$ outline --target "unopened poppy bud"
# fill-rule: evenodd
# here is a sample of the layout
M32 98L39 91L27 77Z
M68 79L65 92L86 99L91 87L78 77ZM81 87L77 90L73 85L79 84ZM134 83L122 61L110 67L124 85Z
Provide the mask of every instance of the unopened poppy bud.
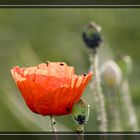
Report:
M126 55L119 57L116 61L117 63L120 67L124 76L126 76L130 75L130 74L132 70L132 60L130 56Z
M101 70L101 74L104 82L107 86L112 87L116 86L120 84L122 79L122 75L121 71L119 67L114 61L110 60L107 61L102 65Z
M85 28L82 35L83 35L83 39L85 43L87 46L87 47L95 49L95 48L99 47L102 41L102 38L100 32L101 34L101 27L95 23L93 22L92 22L88 24Z
M74 104L72 111L72 115L74 122L75 123L77 127L77 131L79 132L83 131L83 126L87 123L89 116L89 108L90 106L81 99L79 101Z

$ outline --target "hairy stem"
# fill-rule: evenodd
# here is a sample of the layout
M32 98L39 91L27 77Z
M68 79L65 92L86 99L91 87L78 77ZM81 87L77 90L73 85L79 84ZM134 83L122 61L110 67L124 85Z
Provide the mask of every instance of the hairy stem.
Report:
M78 135L78 139L80 140L84 140L83 134L84 130L84 129L83 125L82 128L81 126L79 130L79 128L77 129Z
M99 125L99 130L102 131L107 131L107 119L106 115L105 106L104 95L103 95L100 81L100 77L98 65L99 61L98 63L98 54L96 49L93 49L89 51L89 57L91 65L91 70L92 70L94 75L92 80L91 83L91 89L94 90L95 102L96 100L98 114L96 115L98 115L97 118L100 124Z
M108 104L109 108L109 112L110 120L109 118L110 122L110 127L109 127L111 131L121 131L121 128L120 115L118 107L118 104L117 91L116 87L111 87L113 88L108 89L108 99L109 103Z
M53 132L56 132L55 123L54 117L52 116L50 116L51 128Z
M129 89L129 85L128 80L123 80L122 84L121 85L121 91L122 101L124 105L125 109L128 114L129 125L133 131L138 131L139 129L137 118L135 112L135 110L132 103Z
M54 135L54 140L57 140L57 138L55 134L56 130L55 125L56 124L55 120L53 116L50 116L50 122L52 131Z
M84 140L83 134L81 134L83 133L79 134L79 140Z

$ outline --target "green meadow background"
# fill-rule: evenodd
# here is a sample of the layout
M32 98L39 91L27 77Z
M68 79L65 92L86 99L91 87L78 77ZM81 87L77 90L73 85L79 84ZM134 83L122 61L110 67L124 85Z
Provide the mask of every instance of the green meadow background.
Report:
M50 131L49 117L45 117L32 113L25 104L15 83L11 75L10 70L12 67L17 65L23 67L33 66L46 61L63 61L70 65L74 66L77 74L80 74L88 71L89 67L89 61L87 49L82 40L82 32L85 25L91 21L94 21L102 27L102 35L104 41L100 49L99 56L100 54L100 66L106 59L114 59L119 54L123 53L131 56L133 60L133 70L131 75L129 78L132 101L138 118L139 126L140 124L140 53L140 9L118 9L120 8L108 9L92 8L87 9L77 8L70 9L65 8L61 9L50 8L42 9L17 9L11 8L7 9L1 8L0 11L0 131ZM84 92L83 97L91 106L89 121L85 127L85 131L98 131L98 126L97 126L94 96L88 85ZM70 114L65 116L60 116L56 117L56 126L59 131L70 131L75 129L74 125ZM125 119L124 114L122 111L120 115L121 116L122 130L130 130L125 124ZM105 92L103 96L106 96Z

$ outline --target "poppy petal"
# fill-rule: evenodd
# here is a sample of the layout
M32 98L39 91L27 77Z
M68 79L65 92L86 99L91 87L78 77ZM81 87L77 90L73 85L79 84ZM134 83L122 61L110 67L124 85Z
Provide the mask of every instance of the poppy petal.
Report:
M70 84L71 78L74 72L74 68L73 67L69 67L64 63L59 62L57 63L51 62L53 63L48 63L48 65L42 64L38 65L38 69L37 69L35 78L35 82L44 88L48 87L47 91L48 90L50 92L54 91L60 87L60 86L65 84L67 86ZM54 68L55 66L55 70ZM40 69L41 68L43 69Z
M81 75L83 76L79 76L79 79L77 85L76 84L77 89L73 96L72 96L74 101L77 102L80 98L87 84L91 78L92 76L92 72L90 72L85 76Z
M68 105L69 102L66 94L69 89L67 88L63 88L65 87L58 89L54 94L56 95L51 94L51 93L47 96L42 97L41 99L36 102L36 105L35 105L38 112L43 115L52 115L50 114L57 115L68 114L71 109L66 109L69 108L73 108Z
M17 67L13 70L11 70L12 75L14 78L20 91L21 91L21 93L27 105L33 112L37 113L37 112L33 105L32 98L32 94L30 90L27 88L29 88L28 84L27 87L23 82L23 80L26 80L24 79L18 74L20 72L18 68ZM16 72L17 70L18 72L18 73Z
M47 63L43 63L38 65L34 67L24 68L14 67L11 71L13 77L28 107L34 112L43 115L60 115L69 114L72 110L73 104L80 99L81 96L83 91L86 86L92 75L92 73L88 73L88 74L83 76L83 75L79 76L75 74L74 73L74 68L67 65L66 63L62 62L51 62Z

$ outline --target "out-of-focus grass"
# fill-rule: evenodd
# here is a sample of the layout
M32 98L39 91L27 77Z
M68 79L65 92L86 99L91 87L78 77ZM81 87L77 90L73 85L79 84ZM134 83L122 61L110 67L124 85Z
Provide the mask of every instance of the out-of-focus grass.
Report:
M82 39L81 35L84 25L90 21L94 21L102 26L104 41L102 48L100 48L100 59L102 64L106 59L114 57L120 53L124 53L130 55L133 60L133 72L130 78L131 87L130 86L133 103L135 107L138 118L140 123L140 113L139 108L140 104L139 100L140 96L140 87L139 72L140 66L139 62L140 58L139 51L140 53L140 43L139 39L140 35L140 21L139 17L140 13L140 9L67 9L0 9L0 80L0 90L1 94L0 99L0 130L49 130L49 121L48 117L43 117L32 113L26 106L10 74L10 68L16 65L21 66L28 66L35 65L42 62L51 61L64 61L75 67L77 73L82 73L88 71L89 64L87 51ZM86 126L86 130L89 131L98 130L97 126L95 108L95 104L93 104L94 97L88 87L87 87L82 97L91 105L91 112L89 122ZM74 127L70 120L72 116L68 115L67 116L57 117L58 123L57 125L59 130L65 130L74 129Z

